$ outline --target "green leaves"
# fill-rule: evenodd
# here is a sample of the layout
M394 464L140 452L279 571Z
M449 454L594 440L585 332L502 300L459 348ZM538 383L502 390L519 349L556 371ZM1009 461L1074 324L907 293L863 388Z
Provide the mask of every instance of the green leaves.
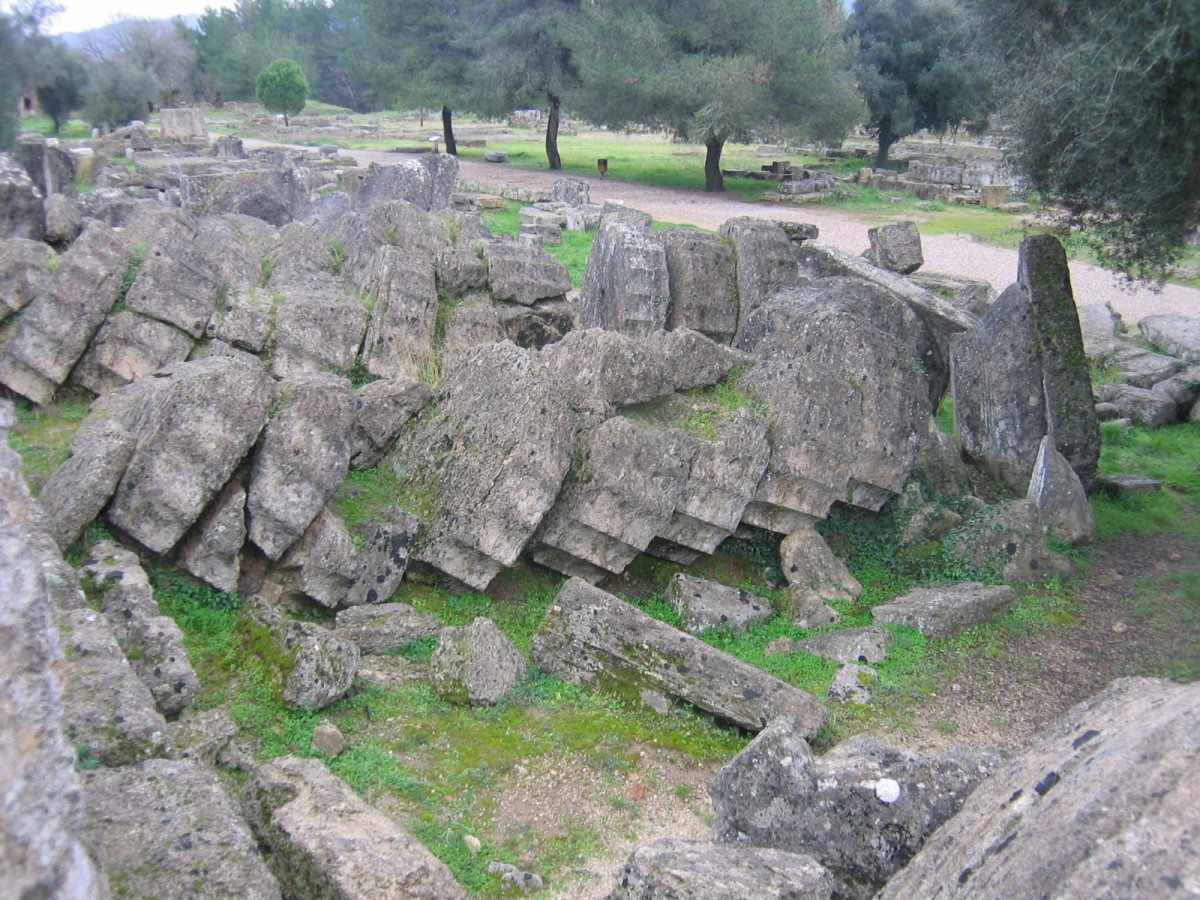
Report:
M285 125L289 124L288 117L303 110L309 93L309 85L299 64L289 59L277 59L260 72L255 82L256 94L259 100L268 111L284 115Z

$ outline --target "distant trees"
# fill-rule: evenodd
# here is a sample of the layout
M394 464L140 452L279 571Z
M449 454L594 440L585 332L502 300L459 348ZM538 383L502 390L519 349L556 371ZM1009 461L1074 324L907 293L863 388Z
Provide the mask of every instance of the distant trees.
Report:
M39 106L52 120L55 134L59 134L64 121L73 112L83 106L86 87L89 79L88 65L75 53L59 42L47 43L38 55L37 71L40 83L36 86L36 94Z
M580 0L492 0L488 7L482 39L482 60L477 70L481 82L476 105L481 111L502 115L522 106L546 106L548 112L545 143L548 165L551 170L561 169L562 162L557 143L563 97L576 93L581 85L572 32L580 21Z
M636 123L666 128L679 137L699 141L706 146L705 181L707 191L723 191L720 158L726 141L783 137L838 141L861 115L840 34L841 10L812 0L651 0L615 0L587 5L575 37L583 86L579 97L585 117L617 128Z
M1078 229L1083 240L1092 245L1104 262L1136 278L1161 278L1200 222L1200 3L1174 0L1115 0L1091 5L1056 0L976 0L988 44L994 51L1003 106L1007 158L1032 186L1066 205L1066 225Z
M991 103L990 78L980 55L974 22L955 0L858 0L847 22L847 34L858 42L855 70L860 90L869 110L869 126L879 142L875 165L885 167L891 146L898 140L923 129L939 131L955 128L965 120L985 121Z
M259 100L268 111L284 116L285 126L289 125L289 116L299 113L305 106L309 91L309 84L299 64L289 59L279 59L271 63L260 72L256 80L256 93Z
M151 72L138 66L128 58L118 56L98 62L94 67L85 92L85 115L93 125L107 124L117 128L133 120L147 118L157 95L157 85Z

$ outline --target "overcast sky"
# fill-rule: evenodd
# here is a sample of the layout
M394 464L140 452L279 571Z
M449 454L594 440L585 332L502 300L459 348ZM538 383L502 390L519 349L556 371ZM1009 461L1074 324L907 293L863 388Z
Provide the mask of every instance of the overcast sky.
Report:
M64 10L53 18L46 30L52 34L84 31L105 25L116 19L127 17L161 19L168 19L178 15L199 15L208 7L220 8L232 5L232 1L216 0L56 0Z

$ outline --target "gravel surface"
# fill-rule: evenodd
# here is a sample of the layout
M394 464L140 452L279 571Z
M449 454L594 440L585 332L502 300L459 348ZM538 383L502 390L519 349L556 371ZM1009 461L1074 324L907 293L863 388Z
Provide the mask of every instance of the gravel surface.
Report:
M631 207L650 213L657 221L693 225L714 231L728 218L748 215L771 219L810 223L819 227L821 241L856 256L869 248L868 225L839 210L748 202L698 191L650 187L593 176L587 178L593 202L618 199ZM1072 262L1071 271L1077 305L1107 301L1131 326L1148 315L1169 314L1200 316L1200 290L1168 284L1159 292L1144 288L1131 289L1117 275L1095 266ZM1017 279L1017 252L989 247L964 239L946 235L923 236L924 271L983 278L1000 292ZM518 187L549 188L562 174L460 158L460 175L470 178L499 181ZM406 156L402 154L348 151L361 162L393 163Z

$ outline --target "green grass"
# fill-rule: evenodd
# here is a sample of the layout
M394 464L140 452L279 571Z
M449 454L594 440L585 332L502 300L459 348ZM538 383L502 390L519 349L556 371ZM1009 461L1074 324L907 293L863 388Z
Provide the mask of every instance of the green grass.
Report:
M62 124L61 132L57 135L54 134L53 121L48 117L21 118L21 131L26 132L36 132L48 137L57 137L61 140L87 140L91 138L91 127L86 121L78 119L70 119Z
M1137 426L1128 429L1112 426L1102 426L1102 448L1099 469L1102 474L1141 474L1160 480L1165 488L1153 494L1137 495L1121 500L1097 491L1091 499L1100 540L1109 540L1126 533L1155 534L1178 530L1200 539L1200 522L1188 512L1200 502L1200 424L1182 423L1164 428L1153 429Z
M90 410L93 395L80 389L70 389L62 392L54 403L41 407L24 400L16 401L16 420L9 434L9 445L20 455L22 476L31 493L36 496L49 477L70 455L70 441Z

